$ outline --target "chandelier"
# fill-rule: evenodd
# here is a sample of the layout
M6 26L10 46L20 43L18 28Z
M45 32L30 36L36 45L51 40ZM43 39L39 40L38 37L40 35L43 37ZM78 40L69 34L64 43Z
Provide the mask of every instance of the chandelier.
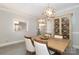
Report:
M51 18L54 18L56 13L55 10L56 12L55 8L50 8L48 4L47 9L46 7L42 14L40 18L38 20L39 26L45 26L46 22L45 24L46 20L45 22L46 18L48 19Z
M49 6L44 10L43 15L50 18L50 17L54 18L56 13L56 12L55 8L50 8Z

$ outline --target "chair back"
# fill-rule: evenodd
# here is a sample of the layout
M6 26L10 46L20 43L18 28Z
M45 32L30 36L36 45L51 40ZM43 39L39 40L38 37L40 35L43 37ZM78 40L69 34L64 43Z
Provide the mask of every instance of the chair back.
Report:
M61 39L63 39L63 36L61 35L54 35L54 38Z
M25 37L25 42L27 51L34 52L35 51L35 47L33 46L33 42L31 38L32 37L27 37L26 39Z
M49 55L49 54L46 44L42 43L40 43L34 40L34 43L36 51L36 55Z

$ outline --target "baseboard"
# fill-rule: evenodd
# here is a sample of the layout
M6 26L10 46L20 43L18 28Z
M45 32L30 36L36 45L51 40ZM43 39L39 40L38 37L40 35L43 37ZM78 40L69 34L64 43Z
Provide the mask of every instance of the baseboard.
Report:
M9 42L4 44L0 44L0 47L3 47L15 44L24 42L24 40L19 40L17 41Z
M77 45L73 45L73 48L79 49L79 46Z

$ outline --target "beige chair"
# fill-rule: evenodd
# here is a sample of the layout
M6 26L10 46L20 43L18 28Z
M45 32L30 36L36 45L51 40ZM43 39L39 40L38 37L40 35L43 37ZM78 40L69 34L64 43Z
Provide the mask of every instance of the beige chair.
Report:
M50 50L48 50L47 45L43 43L40 43L34 40L34 43L36 51L36 55L48 55L56 53L55 52ZM50 54L50 52L51 52L51 53Z
M35 48L31 37L25 37L25 42L26 46L27 54L35 54Z

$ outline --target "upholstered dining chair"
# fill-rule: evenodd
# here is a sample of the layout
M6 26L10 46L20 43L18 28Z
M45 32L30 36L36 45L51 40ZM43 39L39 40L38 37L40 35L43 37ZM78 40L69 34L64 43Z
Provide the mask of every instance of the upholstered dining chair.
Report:
M45 43L41 43L34 40L34 43L36 51L36 55L51 55L55 53L55 52L48 49L46 44Z
M54 35L54 38L61 39L63 39L63 36L61 35Z
M35 49L34 44L31 37L25 37L25 41L26 47L26 53L31 55L35 54Z

